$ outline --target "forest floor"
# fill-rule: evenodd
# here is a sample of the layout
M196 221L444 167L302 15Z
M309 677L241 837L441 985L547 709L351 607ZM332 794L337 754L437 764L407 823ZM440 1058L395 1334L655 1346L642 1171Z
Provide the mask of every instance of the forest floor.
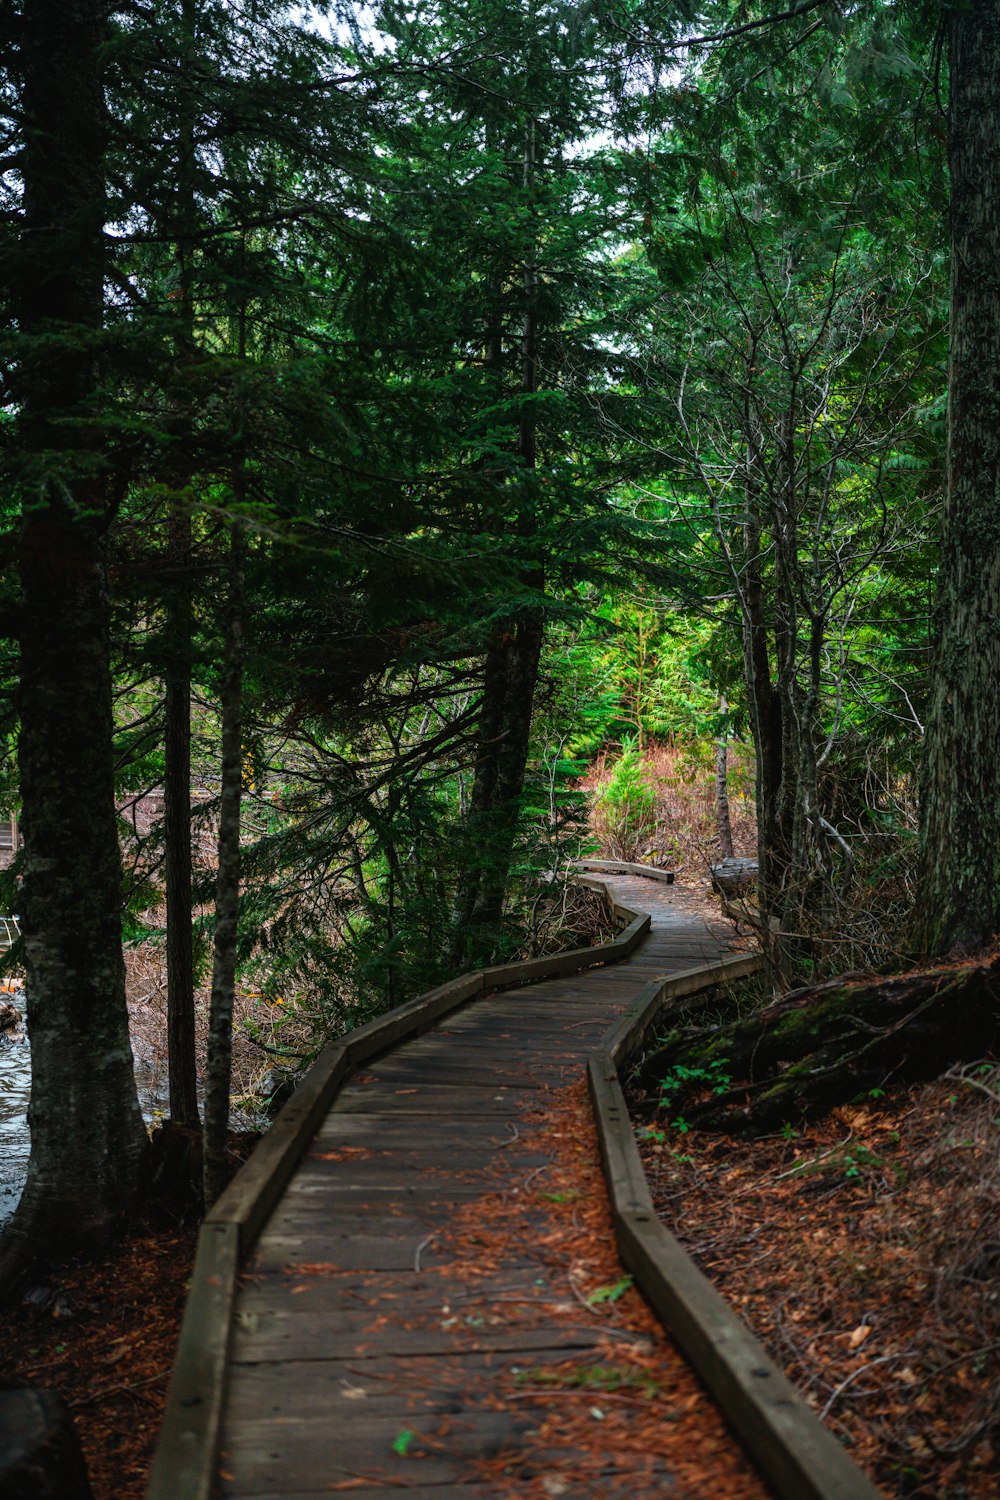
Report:
M994 1500L1000 1469L1000 1067L987 1063L909 1089L891 1089L796 1129L751 1142L689 1131L662 1115L640 1129L643 1155L660 1215L885 1495L933 1500ZM636 1102L636 1118L650 1120L649 1100Z
M95 1500L142 1500L152 1451L164 1406L194 1254L196 1228L154 1216L141 1220L105 1253L77 1256L40 1270L0 1314L0 1386L28 1385L56 1392L68 1404L82 1445Z

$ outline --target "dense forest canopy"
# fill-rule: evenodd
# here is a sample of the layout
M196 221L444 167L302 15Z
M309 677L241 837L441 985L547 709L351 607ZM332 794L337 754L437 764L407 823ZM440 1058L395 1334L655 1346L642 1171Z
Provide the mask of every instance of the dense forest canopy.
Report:
M195 989L212 986L205 1101L208 1196L218 1191L227 1123L234 996L251 989L290 1018L267 1044L279 1061L464 969L552 942L570 861L613 829L618 853L700 856L657 817L656 755L703 785L728 745L752 805L740 853L759 859L757 924L778 983L980 943L998 927L996 544L997 23L991 6L813 0L790 7L607 0L477 0L289 6L278 0L21 0L3 12L3 227L3 799L25 834L3 901L21 916L35 1083L30 1181L5 1247L14 1262L41 1236L98 1234L138 1194L148 1167L128 1044L123 942L160 944L168 972L171 1118L199 1124ZM142 823L134 809L162 792L162 813ZM720 856L714 827L699 850L706 864Z

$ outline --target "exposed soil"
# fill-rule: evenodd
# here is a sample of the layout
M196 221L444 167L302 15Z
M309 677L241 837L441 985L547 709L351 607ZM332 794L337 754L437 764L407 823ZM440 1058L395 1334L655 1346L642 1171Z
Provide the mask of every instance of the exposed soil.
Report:
M767 1345L773 1356L886 1495L934 1500L994 1500L1000 1471L1000 1068L983 1063L935 1082L875 1095L803 1127L752 1141L709 1135L672 1124L673 1110L656 1113L654 1100L636 1101L636 1117L653 1121L639 1128L647 1170L660 1215Z
M28 1385L56 1391L70 1407L81 1441L96 1500L141 1500L146 1485L150 1457L163 1410L194 1253L195 1228L147 1218L103 1255L78 1256L37 1271L14 1304L0 1312L0 1383L10 1386Z

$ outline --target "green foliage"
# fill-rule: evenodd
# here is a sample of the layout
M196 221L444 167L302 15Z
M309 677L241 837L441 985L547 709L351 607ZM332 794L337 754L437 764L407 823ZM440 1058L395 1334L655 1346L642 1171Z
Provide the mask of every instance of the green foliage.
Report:
M604 844L616 858L635 860L655 831L656 792L649 781L641 753L635 740L627 737L608 777L598 788L594 797L594 819Z
M707 1092L720 1097L726 1094L732 1085L732 1077L728 1070L728 1060L724 1058L711 1059L705 1066L690 1066L678 1063L660 1080L660 1109L668 1108L679 1095L689 1092L702 1093Z
M890 1173L897 1189L906 1182L906 1169L899 1164L889 1161L881 1154L860 1143L849 1143L820 1154L814 1159L796 1162L787 1175L798 1176L835 1175L852 1184L882 1182Z

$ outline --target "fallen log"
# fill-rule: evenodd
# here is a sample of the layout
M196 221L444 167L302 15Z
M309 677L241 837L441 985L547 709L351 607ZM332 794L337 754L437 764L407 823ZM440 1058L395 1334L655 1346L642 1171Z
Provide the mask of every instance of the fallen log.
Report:
M758 862L755 858L730 856L720 863L710 866L710 872L712 887L717 893L727 896L731 896L756 886L758 873Z
M913 1081L937 1076L951 1064L990 1054L1000 1039L1000 950L995 948L971 958L888 977L853 973L791 992L750 1017L721 1025L675 1028L639 1066L640 1081L648 1091L660 1089L670 1114L702 1129L752 1133L859 1097L892 1081Z

